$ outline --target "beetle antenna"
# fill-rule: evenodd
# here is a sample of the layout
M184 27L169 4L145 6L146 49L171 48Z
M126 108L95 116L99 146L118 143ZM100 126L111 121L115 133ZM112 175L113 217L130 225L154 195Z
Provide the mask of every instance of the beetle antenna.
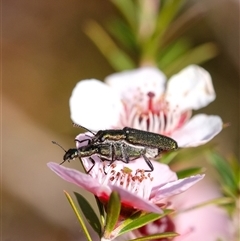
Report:
M65 161L66 163L66 160L64 160L58 165L62 165Z
M65 151L65 154L67 152L60 144L54 141L51 142L54 144L55 144Z
M73 123L73 127L82 128L93 134L95 137L96 133L94 133L94 132L90 130L85 127L75 123Z

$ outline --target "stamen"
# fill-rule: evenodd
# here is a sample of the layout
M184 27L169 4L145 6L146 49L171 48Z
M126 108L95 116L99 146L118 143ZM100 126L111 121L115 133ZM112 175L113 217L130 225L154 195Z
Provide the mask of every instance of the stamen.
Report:
M154 122L155 124L154 118L154 114L153 116L152 112L149 112L148 119L148 129L146 130L152 130L154 127Z
M191 115L191 111L186 111L182 112L178 106L173 107L169 105L169 103L165 101L164 97L160 98L156 103L156 101L152 102L155 95L152 91L148 93L147 111L144 107L142 107L125 103L123 102L125 108L124 113L121 113L121 117L118 125L116 126L119 128L127 126L135 128L165 135L171 136L171 133L182 126L189 119Z
M164 114L165 113L161 112L158 114L160 115L159 118L160 133L164 133L166 128L165 127L165 121Z
M159 133L163 133L161 131L161 127L160 123L161 123L159 120L159 116L156 114L155 113L153 117L154 117L153 121L154 123L153 127L154 126L152 130L152 132Z
M170 111L171 112L167 112L166 119L166 123L165 128L164 132L165 130L165 133L170 133L171 131L171 123L173 120L172 116L172 112Z
M135 117L139 111L136 110L138 109L133 107L130 112L128 117L129 118L125 120L127 120L129 124L125 126L130 126L134 125Z
M149 199L153 178L150 174L141 169L137 169L133 174L133 171L128 171L130 170L128 167L126 172L125 167L122 168L122 164L119 163L118 165L113 165L113 164L109 167L110 169L108 170L106 175L102 175L97 179L103 183L104 184L110 183L111 185L115 185L119 186L140 197L145 199Z

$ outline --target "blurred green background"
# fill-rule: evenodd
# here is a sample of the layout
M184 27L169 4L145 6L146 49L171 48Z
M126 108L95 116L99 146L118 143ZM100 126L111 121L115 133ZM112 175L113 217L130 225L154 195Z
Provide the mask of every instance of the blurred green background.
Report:
M81 1L45 1L9 0L2 2L2 131L1 179L2 195L2 240L47 240L81 240L82 232L72 211L63 193L63 189L71 191L78 191L76 187L61 180L47 168L46 163L50 161L61 162L63 154L62 150L51 144L52 140L59 141L66 149L74 146L74 138L80 130L72 127L69 112L69 99L72 89L79 80L92 77L101 79L114 72L106 60L82 30L89 19L93 19L102 24L106 23L119 13L109 1L99 1L95 0ZM207 107L198 112L220 115L225 123L230 123L230 127L223 130L213 141L217 146L218 151L226 156L232 154L239 155L239 1L235 0L196 0L187 2L199 2L201 6L208 10L205 18L187 33L196 44L211 41L216 42L220 50L219 56L203 65L211 74L217 95L217 99ZM69 166L79 168L81 164L72 162Z

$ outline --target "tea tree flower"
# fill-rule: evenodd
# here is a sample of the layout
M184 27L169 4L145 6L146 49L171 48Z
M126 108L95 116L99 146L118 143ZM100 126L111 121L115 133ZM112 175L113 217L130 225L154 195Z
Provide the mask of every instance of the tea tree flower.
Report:
M109 196L112 191L116 191L120 194L122 206L125 211L143 210L149 212L162 213L160 207L165 205L164 199L183 192L189 188L204 177L204 175L197 175L182 179L178 179L176 173L170 170L170 168L166 165L153 161L154 171L150 172L145 172L146 164L142 158L139 158L126 164L121 161L116 161L109 166L106 166L107 163L102 161L97 155L91 156L96 163L89 173L89 175L73 169L67 168L56 163L48 163L49 168L66 181L73 183L82 188L87 190L97 196L104 204L107 203ZM93 164L89 158L82 158L83 165L88 171ZM89 138L89 135L80 134L76 139L80 141ZM84 142L78 142L77 147L85 145Z
M160 70L154 67L143 67L138 69L112 74L105 79L105 83L95 79L83 80L78 83L74 89L70 101L70 105L71 117L74 122L93 130L116 128L122 128L126 126L170 136L177 141L180 147L198 146L207 142L222 130L222 122L221 118L215 115L198 114L192 117L192 110L197 110L206 106L215 99L215 94L210 75L207 71L200 67L195 65L191 65L172 77L166 83L166 77Z

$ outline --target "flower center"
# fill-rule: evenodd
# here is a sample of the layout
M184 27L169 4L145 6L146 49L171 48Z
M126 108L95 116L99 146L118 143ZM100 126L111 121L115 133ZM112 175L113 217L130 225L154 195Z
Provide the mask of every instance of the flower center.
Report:
M109 166L109 162L104 162L99 159L97 162L95 158L95 165L89 174L94 178L98 179L98 182L102 183L102 185L106 185L110 184L116 186L118 186L144 199L149 199L151 192L152 188L153 174L142 169L139 169L139 166L136 161L135 163L131 162L125 166L122 161L116 161ZM89 163L88 158L82 158L85 163Z
M129 168L124 166L122 162L115 162L109 166L109 168L107 172L107 175L104 175L102 180L103 184L107 182L112 185L116 185L121 187L138 196L145 199L149 199L149 198L151 191L151 184L153 180L153 177L151 177L151 173L146 173L144 170L140 169L132 170Z
M122 128L126 126L161 134L171 136L171 133L185 124L187 120L191 117L191 111L183 111L177 106L173 107L165 100L164 96L158 99L156 99L154 92L149 92L146 97L147 97L147 101L145 106L140 106L136 103L125 103L123 99L124 111L120 115L120 120L116 126Z

